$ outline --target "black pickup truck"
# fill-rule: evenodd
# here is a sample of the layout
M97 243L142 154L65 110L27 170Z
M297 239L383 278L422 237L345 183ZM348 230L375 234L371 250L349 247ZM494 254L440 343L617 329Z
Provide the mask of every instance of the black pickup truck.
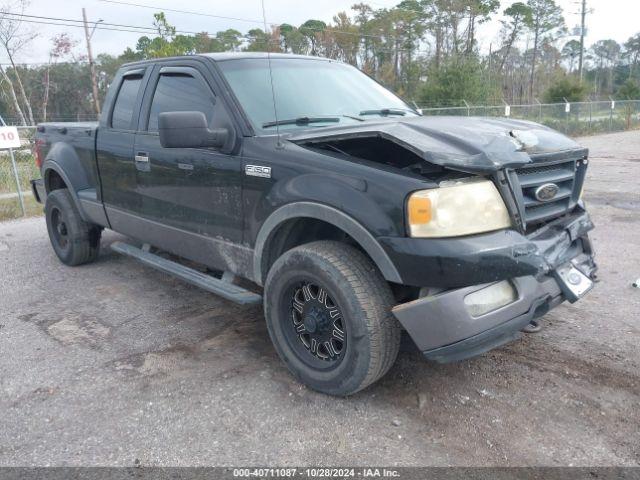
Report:
M46 222L53 249L63 263L76 266L96 259L104 227L131 237L132 243L114 242L111 248L238 303L263 303L268 330L276 350L292 373L310 387L329 394L348 395L383 377L395 361L403 328L428 359L445 362L469 358L516 338L521 331L564 300L574 302L592 288L596 268L587 232L594 228L580 198L588 162L586 150L567 137L538 124L504 118L426 117L357 69L336 61L304 56L224 53L136 62L121 67L108 93L99 123L46 123L38 126L36 156L43 178L32 182L35 197L45 204Z

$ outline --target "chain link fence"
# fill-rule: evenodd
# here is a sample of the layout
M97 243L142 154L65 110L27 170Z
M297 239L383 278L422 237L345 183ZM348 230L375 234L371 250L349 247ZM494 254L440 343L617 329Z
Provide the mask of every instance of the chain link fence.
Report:
M463 107L422 108L423 115L483 116L490 117L505 117L528 120L544 124L571 136L586 135L636 129L640 129L640 100L632 101L606 101L548 104L481 106L468 105ZM13 151L15 160L15 170L9 150L0 150L0 221L27 216L42 214L42 206L37 204L32 195L29 180L41 177L35 163L34 152L34 143L35 127L18 127L22 147Z
M500 117L528 120L541 123L571 136L587 135L635 129L640 129L640 100L626 100L624 101L605 101L546 104L541 103L522 105L476 106L468 104L461 107L421 108L424 115L475 116Z
M30 180L40 178L40 172L35 163L34 152L34 141L35 127L18 127L21 143L21 147L13 150L13 161L10 150L0 150L0 221L26 216L32 216L42 213L42 206L36 202L31 192Z

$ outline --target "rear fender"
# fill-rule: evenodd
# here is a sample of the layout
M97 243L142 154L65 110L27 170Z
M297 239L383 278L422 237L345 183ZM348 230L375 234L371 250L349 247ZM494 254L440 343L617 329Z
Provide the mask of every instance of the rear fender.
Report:
M91 221L84 210L78 196L79 191L91 188L96 188L90 182L82 164L78 156L73 147L66 143L60 142L54 144L48 153L42 168L44 183L47 194L51 192L51 180L52 172L56 172L64 181L80 214L81 218L85 221Z

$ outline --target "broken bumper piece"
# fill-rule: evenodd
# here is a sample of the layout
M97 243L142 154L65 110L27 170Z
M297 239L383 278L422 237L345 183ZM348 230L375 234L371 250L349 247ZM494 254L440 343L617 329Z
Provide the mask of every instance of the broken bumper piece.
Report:
M530 322L542 316L565 300L575 302L590 290L597 268L593 260L593 252L585 230L591 227L588 217L584 215L557 223L529 238L539 255L543 257L547 268L541 269L537 275L526 275L509 279L449 290L395 306L392 311L426 357L440 363L451 362L473 357L518 338L522 329Z
M519 337L521 331L530 321L540 317L564 300L560 287L553 277L547 277L541 282L530 276L513 279L510 283L517 295L516 300L497 309L475 317L470 311L468 303L465 299L497 284L487 284L453 290L396 306L392 311L427 358L442 363L457 361L478 355Z

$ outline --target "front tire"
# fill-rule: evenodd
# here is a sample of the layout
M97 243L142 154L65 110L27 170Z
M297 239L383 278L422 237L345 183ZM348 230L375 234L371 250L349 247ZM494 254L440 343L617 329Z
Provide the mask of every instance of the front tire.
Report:
M319 241L300 246L285 253L276 261L270 270L265 283L264 300L265 315L270 336L279 355L290 371L303 383L315 390L332 395L343 396L353 394L381 378L393 365L399 349L401 334L400 326L390 311L394 303L390 288L373 263L361 252L352 246L332 241Z
M68 189L56 189L47 195L45 206L45 212L47 228L53 249L60 260L66 265L75 266L94 261L98 257L100 244L101 230L99 226L83 221Z

